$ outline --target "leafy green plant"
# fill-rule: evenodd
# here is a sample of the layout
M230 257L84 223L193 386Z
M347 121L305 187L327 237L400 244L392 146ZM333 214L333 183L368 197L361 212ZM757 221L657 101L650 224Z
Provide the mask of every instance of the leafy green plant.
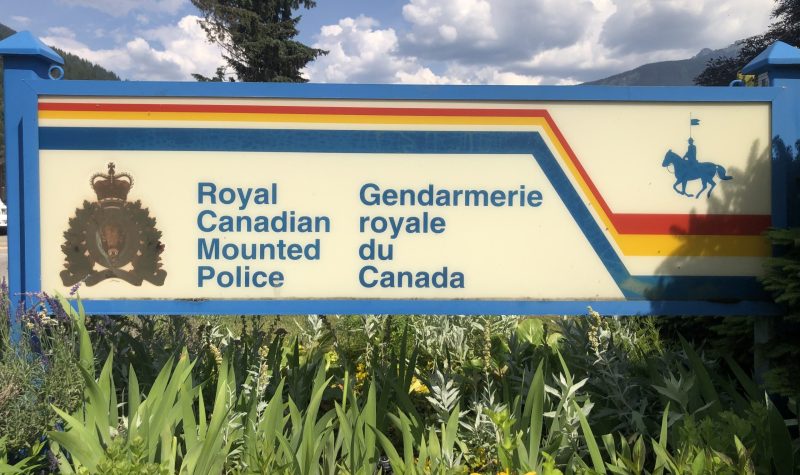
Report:
M401 456L392 443L382 432L374 429L382 447L391 463L392 470L400 475L411 474L450 474L467 473L467 467L462 464L463 454L467 449L459 439L458 435L460 408L456 406L447 421L442 423L438 428L431 427L427 432L427 437L423 437L416 448L410 420L401 412L396 415L390 415L392 422L402 435L403 455ZM417 452L415 459L415 448Z
M459 404L461 397L460 390L454 379L452 374L446 368L444 372L435 367L427 382L430 392L426 399L430 404L436 415L437 422L443 422L447 420L455 407Z
M79 405L83 388L81 376L77 366L77 340L74 326L63 313L48 315L49 305L54 302L47 296L42 294L35 305L15 317L20 319L21 333L19 341L11 344L9 330L7 286L3 282L0 286L0 376L0 434L8 451L8 460L30 459L44 431L55 428L60 422L56 414L51 411L49 404L55 403L74 411Z
M6 437L0 438L0 474L22 474L35 473L41 468L42 462L39 456L45 444L39 442L35 443L30 451L30 454L12 464L9 463L6 442Z
M141 463L163 470L191 473L218 473L225 462L217 454L226 452L233 440L222 438L223 431L233 423L229 414L231 392L235 385L229 363L224 359L219 374L213 413L210 420L206 421L200 388L192 386L191 375L193 365L185 350L175 363L171 358L159 372L146 399L142 394L133 367L129 370L127 407L119 404L112 371L114 354L109 355L98 376L94 378L94 356L86 324L86 318L80 303L76 311L63 298L61 303L77 326L80 336L80 368L86 389L83 409L72 414L54 407L54 411L65 421L67 431L52 431L48 433L53 453L57 454L60 471L65 473L82 472L96 473L104 467L113 466L118 463ZM199 423L195 424L193 405L199 397ZM123 451L130 451L134 456L120 456ZM182 435L184 447L179 444L178 435ZM183 434L178 434L179 425Z
M352 353L348 335L320 316L302 318L295 337L241 318L230 319L236 327L210 326L194 350L185 349L145 368L147 383L143 382L124 338L120 349L96 348L99 321L86 317L78 300L74 307L62 300L76 346L70 361L81 378L82 396L79 407L54 409L50 416L63 422L63 429L42 427L62 473L210 473L370 474L389 471L405 474L496 473L516 474L611 473L619 474L726 473L793 473L800 462L794 419L787 420L735 362L715 360L685 341L672 348L662 347L647 329L597 316L584 321L488 318L439 320L422 333L398 316L390 320L368 319L376 333L368 340L370 359ZM444 325L456 335L448 341L463 347L431 346L421 350L417 339ZM4 451L2 470L30 471L42 465L44 457L29 453L10 461ZM180 338L180 327L160 329ZM97 354L102 355L103 365L96 368ZM123 352L125 367L115 357ZM144 346L134 351L155 351Z
M374 429L377 425L377 404L376 389L373 384L368 388L366 400L360 405L350 383L349 374L345 373L342 403L334 402L338 425L335 435L331 432L330 439L333 445L326 452L329 457L335 456L338 451L340 463L332 459L326 461L325 466L338 469L329 473L371 474L377 465L380 454Z

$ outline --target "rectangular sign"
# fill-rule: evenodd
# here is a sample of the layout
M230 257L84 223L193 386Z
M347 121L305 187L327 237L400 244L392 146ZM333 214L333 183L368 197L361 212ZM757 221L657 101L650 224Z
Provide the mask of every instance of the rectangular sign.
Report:
M386 312L403 311L541 313L564 311L567 304L647 302L634 311L658 311L653 302L731 302L768 300L757 279L771 250L762 233L772 224L771 102L453 101L58 96L49 94L38 100L38 169L41 289L65 292L80 282L83 299L108 302L179 301L258 301L268 306L248 306L247 312L309 309L301 306L269 306L269 302L328 302L331 309ZM370 302L359 307L336 302Z

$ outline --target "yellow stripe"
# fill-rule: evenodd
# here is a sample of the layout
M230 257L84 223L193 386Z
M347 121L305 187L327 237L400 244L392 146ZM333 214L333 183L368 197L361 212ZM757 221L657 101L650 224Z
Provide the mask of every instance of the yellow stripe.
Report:
M383 116L369 116L368 123L379 124L496 125L538 126L543 129L554 146L558 155L578 184L589 203L624 255L633 256L750 256L759 257L771 255L771 249L766 239L760 236L736 236L716 235L698 236L654 235L632 235L619 233L582 176L569 158L564 146L557 138L545 119L538 117L435 116ZM151 112L65 111L45 111L39 111L39 119L110 120L165 120L169 121L274 122L365 124L365 115L226 113L162 112Z
M626 256L705 256L728 257L767 257L771 255L771 248L767 239L762 236L701 235L684 236L680 235L618 235L614 237Z

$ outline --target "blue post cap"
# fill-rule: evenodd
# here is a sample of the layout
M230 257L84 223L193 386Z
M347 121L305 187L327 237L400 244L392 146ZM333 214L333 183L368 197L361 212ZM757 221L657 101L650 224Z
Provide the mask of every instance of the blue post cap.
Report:
M27 56L38 57L61 65L65 64L63 58L52 49L37 38L28 31L22 31L8 37L0 42L0 55L5 56Z
M781 41L776 41L743 67L742 72L745 74L757 74L780 67L793 66L800 66L800 49L789 45Z

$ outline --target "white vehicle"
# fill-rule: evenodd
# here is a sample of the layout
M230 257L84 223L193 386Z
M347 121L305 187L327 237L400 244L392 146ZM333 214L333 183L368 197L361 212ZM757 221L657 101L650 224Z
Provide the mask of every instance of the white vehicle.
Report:
M0 234L7 234L7 208L5 204L0 199Z

